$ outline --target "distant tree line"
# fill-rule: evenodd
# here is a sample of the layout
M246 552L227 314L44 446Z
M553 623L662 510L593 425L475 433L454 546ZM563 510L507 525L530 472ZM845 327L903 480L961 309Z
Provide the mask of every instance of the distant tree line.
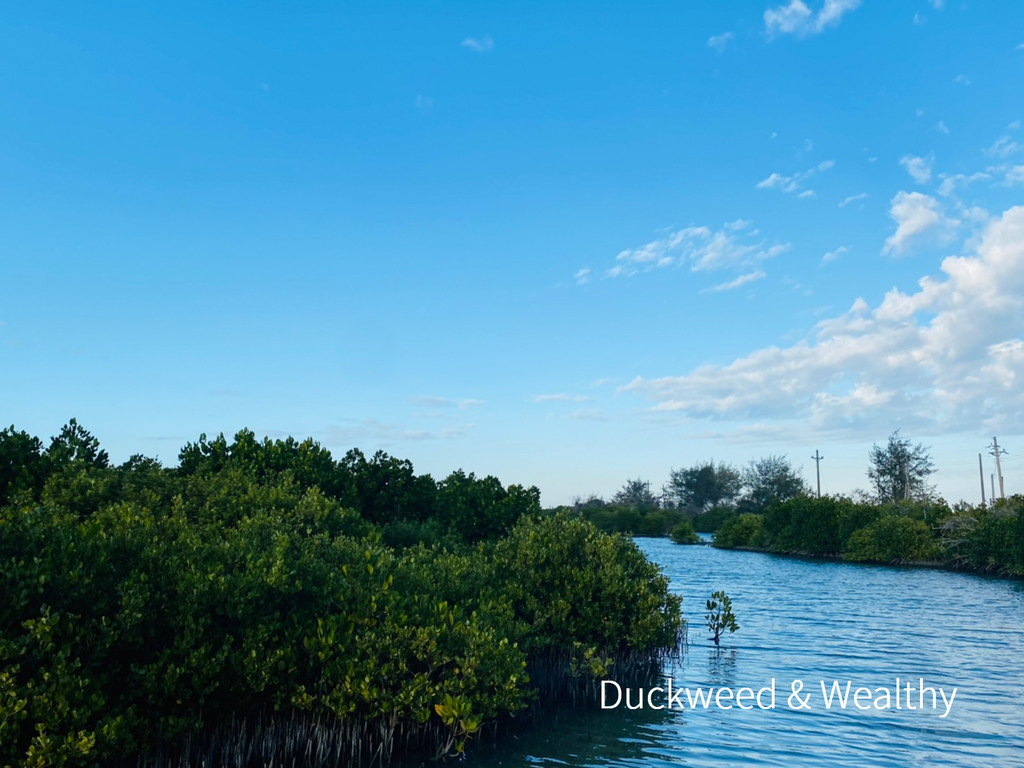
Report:
M679 543L694 543L697 532L714 533L713 545L724 548L749 548L868 562L893 563L927 562L957 568L1024 576L1024 497L1019 496L978 507L962 503L951 507L938 495L929 480L935 470L928 448L901 436L897 429L883 445L874 444L868 455L867 477L872 490L856 492L855 497L835 496L815 498L806 482L783 455L756 459L741 469L723 462L705 461L684 469L672 470L659 495L653 492L649 480L629 479L609 502L595 496L573 502L573 510L603 530L642 536L670 536Z
M953 568L1024 577L1024 496L1017 495L998 500L991 507L960 504L950 507L942 501L859 502L844 496L802 497L774 504L763 514L745 513L726 521L715 535L713 545L725 548L747 547L774 552L841 558L852 561L887 563L931 563Z
M669 593L667 580L627 537L604 534L574 515L540 515L538 490L456 471L439 481L414 472L411 463L379 452L368 458L354 449L338 460L312 440L260 440L249 430L186 444L174 468L138 454L115 466L96 438L73 420L47 443L11 426L0 435L0 766L225 765L242 753L258 764L340 765L393 756L457 754L468 740L537 701L564 701L607 675L656 674L662 660L677 649L683 628L679 598Z
M678 531L674 538L693 541L687 530L712 533L726 521L743 513L761 513L772 503L805 495L809 489L785 456L773 455L752 461L742 469L723 462L705 461L684 469L672 470L659 495L653 492L650 482L640 478L628 480L608 502L596 496L575 500L571 508L603 530L643 536L666 536Z
M872 446L867 473L874 493L860 494L857 499L839 495L814 498L806 494L775 500L759 511L742 511L725 521L717 528L713 544L723 548L752 548L775 552L842 558L850 561L888 563L928 563L954 568L1024 577L1024 495L997 500L991 506L977 506L961 503L951 506L938 496L928 480L935 470L927 448L900 436L897 429L883 446Z

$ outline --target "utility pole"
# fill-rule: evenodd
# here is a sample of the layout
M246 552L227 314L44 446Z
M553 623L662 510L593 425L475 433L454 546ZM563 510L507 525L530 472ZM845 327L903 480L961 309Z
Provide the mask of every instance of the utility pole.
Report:
M991 493L991 499L993 506L996 498L995 487L995 475L990 473Z
M982 503L982 507L986 506L986 502L985 493L983 472L982 455L981 453L978 454L979 462L979 476L981 489Z
M824 457L819 455L819 451L817 448L815 455L811 457L815 460L816 464L817 488L817 496L819 499L821 495L820 472L820 461L824 459Z
M996 463L997 474L999 482L999 486L1000 498L1005 498L1004 489L1004 482L1001 470L1000 455L1008 453L1003 449L1001 449L998 445L996 437L994 437L992 448L989 452L995 457ZM994 496L994 489L993 491L993 498Z

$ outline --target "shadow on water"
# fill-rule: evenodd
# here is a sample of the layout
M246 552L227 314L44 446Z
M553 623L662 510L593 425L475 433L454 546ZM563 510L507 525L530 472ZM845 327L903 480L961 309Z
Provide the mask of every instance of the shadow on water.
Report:
M463 764L472 768L550 765L573 766L604 766L637 765L644 762L645 748L657 744L659 736L658 728L671 722L674 715L651 709L627 710L623 707L601 710L599 698L574 708L560 709L548 712L533 727L514 734L508 734L492 742L477 745Z
M1019 725L1024 699L1024 583L953 572L865 566L675 545L667 540L639 540L641 548L665 570L690 622L690 645L683 657L664 668L676 687L761 687L776 683L775 708L747 711L710 709L662 710L601 710L599 701L552 713L532 729L476 747L464 764L475 767L556 765L573 767L776 765L905 766L912 763L940 766L1024 766L1024 729ZM786 705L792 682L800 679L813 691L824 681L837 680L872 687L893 685L896 676L959 691L947 717L934 710L824 708L819 694L811 711L792 711ZM724 638L721 650L711 644L702 623L705 598L719 588L730 594L741 631Z

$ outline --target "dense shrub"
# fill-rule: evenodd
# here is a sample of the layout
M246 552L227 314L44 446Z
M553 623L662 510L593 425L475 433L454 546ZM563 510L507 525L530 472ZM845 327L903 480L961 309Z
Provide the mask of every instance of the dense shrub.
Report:
M920 520L889 514L880 517L866 527L857 530L849 537L843 553L844 559L855 561L869 561L885 563L936 561L941 555L941 550L929 526Z
M763 536L763 516L752 513L744 513L725 522L714 536L713 545L720 548L757 547L762 546Z
M688 519L682 521L671 531L670 536L675 543L687 545L698 544L702 541L695 531L692 523Z
M395 750L456 751L486 724L524 708L535 696L530 670L542 670L551 691L632 658L660 659L676 646L680 629L679 600L668 593L666 580L628 539L605 535L583 520L562 516L538 521L536 492L458 473L434 495L433 517L389 516L372 506L384 525L377 527L339 500L357 486L312 442L258 442L243 431L232 445L220 439L185 449L182 469L167 470L141 456L111 468L94 440L77 426L63 433L52 456L10 429L0 440L16 441L6 455L41 455L46 476L0 465L15 500L0 510L0 765L87 766L160 752L196 764L196 747L215 738L244 739L247 721L269 732L317 733L350 756L388 755ZM335 489L329 494L310 478Z

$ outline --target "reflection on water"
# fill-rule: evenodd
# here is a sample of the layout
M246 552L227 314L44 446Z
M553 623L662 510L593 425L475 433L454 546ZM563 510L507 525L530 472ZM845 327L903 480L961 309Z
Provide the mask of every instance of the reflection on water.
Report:
M1024 765L1024 584L950 572L851 565L675 545L666 540L639 540L640 547L667 572L675 591L683 595L692 642L683 658L665 671L676 686L719 686L761 688L776 679L777 697L775 710L601 710L598 703L554 716L527 733L476 749L467 766L570 766L849 765ZM898 678L959 691L948 717L940 701L938 710L826 710L821 702L819 681L853 681L853 687L893 687ZM720 588L729 593L741 629L715 650L702 626L704 599ZM791 711L786 705L792 681L799 679L818 692L811 711Z

